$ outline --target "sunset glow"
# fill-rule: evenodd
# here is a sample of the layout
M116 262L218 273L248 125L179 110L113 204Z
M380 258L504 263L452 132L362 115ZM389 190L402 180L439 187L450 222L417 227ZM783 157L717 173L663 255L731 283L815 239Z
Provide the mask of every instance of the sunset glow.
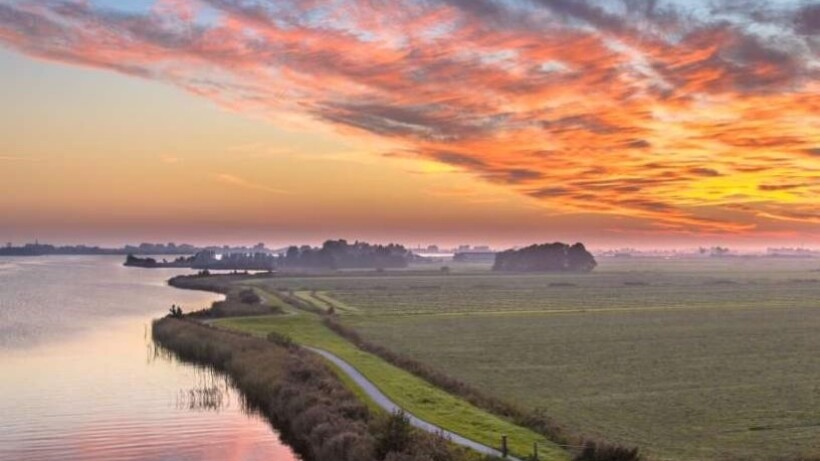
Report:
M709 242L820 244L820 7L817 3L733 1L717 2L534 0L284 0L30 1L0 0L0 60L3 107L0 111L0 209L8 239L45 235L69 240L91 230L102 237L151 234L155 238L216 238L241 228L234 238L275 239L347 236L418 241L465 238L508 243L535 238L585 238L598 245Z

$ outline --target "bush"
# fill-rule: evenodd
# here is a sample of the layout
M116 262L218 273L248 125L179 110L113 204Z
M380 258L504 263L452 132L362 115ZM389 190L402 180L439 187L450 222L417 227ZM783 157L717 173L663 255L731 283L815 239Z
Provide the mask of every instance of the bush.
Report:
M643 460L638 448L630 448L618 445L599 442L586 442L582 450L572 461L639 461Z
M290 337L286 335L275 332L270 332L267 336L267 340L275 344L286 348L291 349L296 347L296 345Z
M380 431L380 435L377 440L376 445L376 454L380 460L393 451L397 453L407 451L411 444L411 433L412 429L408 416L403 412L396 412L388 417Z
M245 304L258 304L262 301L258 294L252 289L248 288L243 290L239 292L238 297L240 301Z

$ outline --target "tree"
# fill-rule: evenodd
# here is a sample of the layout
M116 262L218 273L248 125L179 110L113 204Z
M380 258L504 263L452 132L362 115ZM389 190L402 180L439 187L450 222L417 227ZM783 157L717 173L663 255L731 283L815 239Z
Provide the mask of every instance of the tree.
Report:
M587 251L583 244L577 243L572 246L562 243L557 243L534 245L518 250L509 250L496 254L493 270L498 271L541 272L589 272L597 266L593 255Z
M591 272L597 265L593 255L587 251L583 244L577 243L568 249L567 256L569 269L574 272Z

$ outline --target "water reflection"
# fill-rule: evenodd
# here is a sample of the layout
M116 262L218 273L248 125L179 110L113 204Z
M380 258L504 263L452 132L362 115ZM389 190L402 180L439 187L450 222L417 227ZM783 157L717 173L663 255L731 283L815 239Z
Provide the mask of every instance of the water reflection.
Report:
M121 268L119 258L55 258L34 262L0 260L0 328L0 335L23 330L24 336L0 338L0 457L0 461L81 460L177 461L256 460L292 461L295 457L263 418L246 410L240 396L225 377L214 371L182 363L153 345L150 338L149 318L162 315L172 303L204 307L215 297L204 293L177 290L161 285L168 273ZM44 279L51 283L46 289L41 286Z

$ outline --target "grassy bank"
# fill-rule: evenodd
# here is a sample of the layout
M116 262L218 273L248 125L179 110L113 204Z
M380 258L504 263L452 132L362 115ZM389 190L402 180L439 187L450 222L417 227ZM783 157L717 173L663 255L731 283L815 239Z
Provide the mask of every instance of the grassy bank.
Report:
M412 429L400 415L374 415L337 377L334 372L319 359L301 349L238 333L223 331L188 320L165 318L154 322L152 334L155 341L182 359L213 367L228 374L250 403L268 417L280 431L283 437L306 461L477 461L485 459L468 451L454 447L441 438Z

